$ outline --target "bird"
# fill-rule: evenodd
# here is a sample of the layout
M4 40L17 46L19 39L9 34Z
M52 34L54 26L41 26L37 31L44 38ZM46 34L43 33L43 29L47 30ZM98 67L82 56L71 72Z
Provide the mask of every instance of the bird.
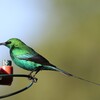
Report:
M65 75L79 79L93 84L98 85L100 86L100 84L95 82L91 81L88 80L72 74L61 69L50 63L48 60L38 53L33 49L27 45L21 40L17 38L12 38L10 39L5 42L0 43L0 45L3 45L9 48L10 50L10 55L12 60L15 64L21 68L25 69L26 70L30 71L29 75L32 75L33 71L34 72L36 73L33 75L34 79L36 75L39 71L43 70L46 70L57 71L64 74Z

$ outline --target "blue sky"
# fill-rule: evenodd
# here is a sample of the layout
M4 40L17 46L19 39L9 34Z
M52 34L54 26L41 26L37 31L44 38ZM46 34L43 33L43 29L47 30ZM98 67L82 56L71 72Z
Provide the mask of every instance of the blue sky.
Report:
M45 21L46 17L46 13L43 9L42 7L44 7L44 3L38 2L40 1L30 0L0 0L0 37L4 40L11 37L23 37L24 34L24 38L28 36L32 33L33 34L37 35L37 33L41 33L38 31L41 30L43 25L41 24ZM41 6L39 5L41 4Z
M42 32L44 30L46 21L48 20L48 13L49 13L48 11L51 6L51 3L46 0L0 0L0 42L3 42L9 39L10 38L14 37L19 38L27 42L33 41L33 45L38 45L39 40L41 40ZM2 46L1 48L0 46L0 54L1 52L0 57L1 55L0 62L3 59L5 59L5 56L9 54L8 53L7 48L6 48ZM8 57L9 59L9 56Z

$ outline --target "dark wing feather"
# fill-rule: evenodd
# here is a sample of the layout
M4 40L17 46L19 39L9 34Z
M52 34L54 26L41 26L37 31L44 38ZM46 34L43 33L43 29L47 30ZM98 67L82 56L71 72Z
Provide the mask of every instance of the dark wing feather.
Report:
M35 55L29 54L28 53L24 55L17 56L18 59L23 60L32 61L36 63L38 63L44 65L53 65L49 63L49 61L39 54Z
M38 54L38 55L32 57L25 60L32 61L33 61L40 64L45 65L50 65L49 61L42 56Z
M28 48L23 50L23 49L18 48L19 52L21 52L19 56L19 54L15 56L17 57L15 58L17 58L21 60L31 61L36 63L44 65L48 65L52 66L52 64L48 63L50 62L38 53L33 50L32 48L28 47ZM20 49L20 50L19 51L19 49ZM23 51L24 51L24 52L23 53Z

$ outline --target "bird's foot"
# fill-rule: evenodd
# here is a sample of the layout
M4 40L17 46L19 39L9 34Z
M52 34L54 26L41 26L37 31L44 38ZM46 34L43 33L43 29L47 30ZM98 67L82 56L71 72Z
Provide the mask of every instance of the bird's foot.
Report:
M33 71L32 71L28 74L29 78L28 79L30 80L34 77L32 75Z
M33 77L34 84L35 83L36 83L38 79L39 78Z
M34 76L37 74L35 74L31 77L33 77L35 83L36 83L38 79Z
M35 81L33 82L36 83L38 79L34 76L36 75L29 74L30 77L27 79L31 80Z

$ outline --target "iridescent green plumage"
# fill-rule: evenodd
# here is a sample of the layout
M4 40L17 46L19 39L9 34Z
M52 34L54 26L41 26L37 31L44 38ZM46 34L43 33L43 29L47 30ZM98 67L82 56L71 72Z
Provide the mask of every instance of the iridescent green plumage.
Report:
M65 72L62 70L61 70L55 66L49 63L49 61L35 51L31 48L28 46L23 42L19 39L15 38L12 38L10 39L6 42L5 43L1 43L2 46L2 44L6 46L10 49L10 55L15 64L24 69L31 71L37 71L35 72L42 70L51 70L58 71L68 74L66 75L70 75L69 73Z
M15 64L24 69L27 70L31 71L31 75L33 71L36 71L35 75L41 70L49 70L58 71L66 75L82 80L98 85L100 85L100 84L93 82L87 80L82 78L69 73L64 71L53 65L46 59L35 51L30 47L28 46L23 42L19 39L15 38L12 38L7 41L3 43L0 43L0 45L4 45L8 47L10 50L10 55Z

